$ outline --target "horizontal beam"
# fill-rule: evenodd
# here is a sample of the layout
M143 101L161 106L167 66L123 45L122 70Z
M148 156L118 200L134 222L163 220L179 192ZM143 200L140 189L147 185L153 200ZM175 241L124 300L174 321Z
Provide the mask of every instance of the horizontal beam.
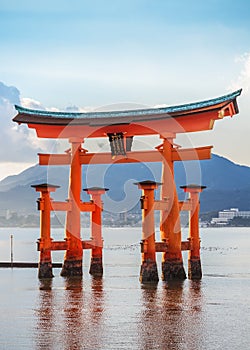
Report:
M48 251L52 251L65 250L69 249L69 241L65 240L63 241L51 241L50 246L45 248ZM98 242L98 246L97 243L95 240L83 240L82 243L82 249L93 249L97 247L97 246L102 248L103 243ZM39 252L42 248L43 250L43 242L39 240L37 242L37 249Z
M182 241L181 244L181 249L182 251L191 250L191 245L190 241Z
M81 164L112 164L110 163L121 164L143 162L161 162L162 160L162 156L160 152L153 150L155 151L136 151L126 152L126 156L123 156L119 155L112 159L112 157L111 153L85 153L80 155Z
M52 239L49 246L46 246L45 250L48 251L65 250L69 249L68 248L68 242L67 240L61 241L52 241ZM44 249L44 245L43 240L40 240L40 238L37 242L37 250L40 251Z
M162 162L163 160L162 150L158 150L148 151L135 151L127 152L125 156L118 155L113 159L110 152L89 153L80 153L80 164L121 164L131 163ZM207 159L211 159L211 152L212 146L205 147L194 148L184 149L172 149L172 161L198 160ZM43 154L39 153L39 165L69 165L71 162L71 154Z
M66 202L52 201L51 204L51 210L54 211L71 211L72 205L70 201Z
M179 210L182 211L191 211L192 209L192 203L189 201L179 201Z
M95 211L96 207L94 203L92 202L81 202L80 205L80 211L83 212L91 212Z
M203 147L194 148L184 149L181 148L177 149L173 149L172 152L172 161L178 161L197 160L201 160L210 159L211 157L211 151L213 147L214 146L207 146Z
M95 247L102 248L103 246L103 242L101 241L97 243L94 239L90 239L92 240L88 240L82 241L82 249L92 249L97 248Z
M168 250L168 244L165 242L155 242L155 248L156 252L167 252Z
M51 249L52 251L61 250L67 250L69 245L69 242L65 240L66 241L52 241L51 244Z
M45 248L47 250L55 251L60 250L67 250L69 247L69 242L66 240L63 241L51 241L50 246ZM93 249L97 247L97 246L101 248L103 247L103 243L102 242L100 247L100 242L98 242L98 246L96 242L97 241L90 239L92 240L83 240L82 243L82 249ZM168 250L168 244L165 242L155 242L155 251L158 252L167 252ZM181 249L182 251L191 249L191 245L190 241L182 241L181 244ZM141 252L146 254L147 250L147 243L145 242L141 242ZM37 246L37 250L40 251L43 247L43 243L39 240L38 239Z
M39 161L39 165L69 165L71 162L71 155L69 154L44 154L38 153Z
M72 202L70 201L63 202L55 201L51 201L50 204L50 210L53 211L71 211L72 209ZM80 204L80 208L79 208L81 212L91 212L95 211L95 205L94 203L90 201L91 202L81 202ZM37 201L38 205L38 210L44 211L44 201L40 199Z
M169 201L163 200L155 200L154 203L154 210L161 210L159 211L167 210L169 206Z
M155 246L156 252L167 252L168 250L168 244L165 242L155 242ZM181 250L183 251L190 250L190 241L182 241L181 244Z
M166 242L155 242L155 252L168 252L168 243ZM190 250L191 248L191 246L190 241L182 241L181 244L181 250L183 251ZM147 242L142 241L140 244L141 244L141 253L147 253L147 248L148 246Z

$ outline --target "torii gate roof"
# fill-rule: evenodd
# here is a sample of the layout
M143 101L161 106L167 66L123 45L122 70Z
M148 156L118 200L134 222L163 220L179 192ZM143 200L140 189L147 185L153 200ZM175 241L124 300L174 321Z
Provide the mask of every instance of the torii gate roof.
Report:
M199 102L167 107L131 110L104 112L89 112L85 113L73 112L59 112L40 110L27 109L19 106L15 106L18 113L13 119L14 122L28 124L28 127L36 130L38 137L51 138L62 138L79 137L83 138L92 137L104 137L109 133L123 133L127 136L148 135L158 134L163 136L169 133L179 133L192 132L212 129L215 120L220 119L226 116L232 116L239 112L236 99L240 95L242 90L241 89L232 93L216 98Z

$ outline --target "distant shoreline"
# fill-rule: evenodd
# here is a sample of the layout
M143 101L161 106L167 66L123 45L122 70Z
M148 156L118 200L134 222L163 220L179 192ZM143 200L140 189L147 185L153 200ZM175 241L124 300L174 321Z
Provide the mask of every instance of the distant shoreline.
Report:
M240 228L247 227L245 228L250 227L250 225L227 225L223 226L217 225L200 225L200 228L229 228L238 227ZM2 228L29 228L27 229L34 228L39 229L40 226L38 225L25 225L21 226L17 225L16 226L10 225L11 226L5 225L7 226L0 226L0 230ZM124 227L131 228L135 228L133 227L139 228L142 226L140 225L136 225L131 226L127 225L123 225L119 224L120 225L103 225L103 227L108 228L120 228L118 227L126 228ZM50 227L53 228L59 228L64 229L64 226L56 225L54 227L54 225ZM85 228L90 228L90 226L82 226L83 230ZM189 227L187 226L182 226L182 229Z

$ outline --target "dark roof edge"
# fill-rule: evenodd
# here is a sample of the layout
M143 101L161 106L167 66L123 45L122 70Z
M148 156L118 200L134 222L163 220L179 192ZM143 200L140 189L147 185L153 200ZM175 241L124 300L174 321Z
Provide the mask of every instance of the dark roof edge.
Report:
M79 112L60 112L30 109L15 105L15 108L20 114L41 116L41 117L69 119L102 118L109 118L133 116L137 116L154 115L166 113L172 113L190 111L201 108L205 108L208 107L225 102L230 102L236 99L241 93L243 89L240 89L232 93L219 97L208 100L186 104L179 105L166 107L132 110L117 111L105 112L85 112L87 113Z

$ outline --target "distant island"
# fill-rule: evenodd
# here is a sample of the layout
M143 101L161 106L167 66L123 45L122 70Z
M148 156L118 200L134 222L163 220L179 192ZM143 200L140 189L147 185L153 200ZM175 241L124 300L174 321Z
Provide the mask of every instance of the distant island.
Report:
M200 227L250 227L250 211L241 211L237 208L231 208L231 209L215 212L201 213L200 218ZM131 210L133 211L114 214L103 211L103 226L110 227L141 227L141 214L140 210ZM39 227L40 223L40 218L39 213L24 215L9 212L8 217L0 216L0 227ZM64 228L65 216L59 213L51 216L51 226L55 228ZM89 217L87 213L81 217L81 227L89 227ZM188 220L188 213L181 213L181 222L183 227L187 226ZM156 225L159 225L159 215L156 215Z

